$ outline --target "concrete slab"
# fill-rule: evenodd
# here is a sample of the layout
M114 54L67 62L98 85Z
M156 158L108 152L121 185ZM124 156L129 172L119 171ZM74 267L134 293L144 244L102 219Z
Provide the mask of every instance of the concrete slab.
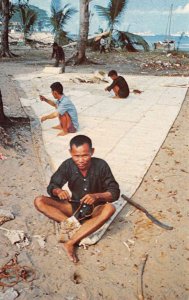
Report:
M46 67L43 69L43 73L52 74L61 74L62 72L62 67Z
M45 148L51 161L52 171L57 169L62 161L69 157L68 147L70 139L77 134L85 134L90 136L96 149L95 156L105 159L109 164L120 186L122 192L130 197L136 191L159 149L166 137L180 109L186 93L187 87L180 86L184 84L188 85L189 78L145 76L125 76L131 88L139 89L144 92L136 95L131 94L129 98L117 100L111 98L109 93L104 91L106 83L94 84L85 83L75 84L69 80L79 76L79 74L73 74L65 73L60 75L56 74L38 73L34 73L27 76L17 76L16 79L27 95L28 99L21 99L22 105L28 107L30 104L39 119L42 115L54 110L44 102L37 101L39 93L49 93L49 85L55 81L61 81L67 94L69 94L78 111L80 127L78 133L71 134L61 137L56 136L58 132L51 127L57 124L57 120L50 120L43 123L42 128L43 140ZM95 242L99 239L112 221L112 218L96 235ZM125 205L124 200L119 200L117 205L119 210ZM81 74L90 79L94 74Z

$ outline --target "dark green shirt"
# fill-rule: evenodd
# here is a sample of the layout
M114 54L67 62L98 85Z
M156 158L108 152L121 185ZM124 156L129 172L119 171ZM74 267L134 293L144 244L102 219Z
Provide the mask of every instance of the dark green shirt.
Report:
M104 160L97 158L91 158L91 165L86 177L83 176L71 158L63 162L58 169L51 178L49 185L47 189L48 192L51 197L56 198L52 193L53 189L62 188L68 181L68 186L72 194L72 199L79 201L84 195L96 193L111 192L113 201L116 201L120 195L120 191L119 186L114 177L108 164Z

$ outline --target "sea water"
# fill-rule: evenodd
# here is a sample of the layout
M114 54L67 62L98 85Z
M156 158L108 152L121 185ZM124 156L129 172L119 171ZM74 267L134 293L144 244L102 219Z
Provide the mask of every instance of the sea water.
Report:
M174 40L175 42L175 48L176 50L178 46L179 48L178 50L189 52L189 36L182 36L184 37L176 36L172 36L168 39L170 40ZM151 50L155 49L154 48L154 43L160 41L162 42L168 38L164 35L155 35L153 36L143 36L143 38L147 41L149 45ZM180 45L179 43L180 40Z

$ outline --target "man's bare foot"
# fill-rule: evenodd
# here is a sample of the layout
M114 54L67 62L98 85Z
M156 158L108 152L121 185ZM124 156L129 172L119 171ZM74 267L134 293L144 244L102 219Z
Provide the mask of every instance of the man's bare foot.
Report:
M70 243L70 241L69 241L65 243L63 243L63 247L68 257L71 261L75 263L78 262L78 259L75 253L74 245Z
M68 132L62 131L58 134L56 135L59 136L66 136L64 135L68 134Z
M62 126L60 125L56 125L58 126L54 126L51 128L56 129L62 130Z
M114 99L120 99L120 97L116 96L111 97Z

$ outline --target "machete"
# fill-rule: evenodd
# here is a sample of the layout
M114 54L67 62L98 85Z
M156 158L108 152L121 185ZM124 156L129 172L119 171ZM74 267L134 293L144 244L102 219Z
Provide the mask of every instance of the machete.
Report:
M167 230L172 230L173 228L173 227L168 225L161 222L152 215L142 206L129 198L123 194L120 196L130 204L144 213L145 213L145 214L152 222L158 226L159 226Z

